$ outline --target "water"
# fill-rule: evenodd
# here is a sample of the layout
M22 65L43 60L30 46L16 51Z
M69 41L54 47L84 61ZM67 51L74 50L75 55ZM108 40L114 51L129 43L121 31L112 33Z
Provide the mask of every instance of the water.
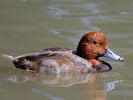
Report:
M133 42L133 4L133 0L127 0L123 1L119 0L58 0L0 0L0 55L5 54L19 55L44 48L57 46L62 47L75 48L80 38L85 32L92 31L103 31L108 38L110 43L110 47L118 54L124 57L125 59L124 63L113 61L108 59L104 59L112 64L113 69L112 71L98 74L86 75L79 75L75 74L54 76L50 75L35 75L29 72L26 72L20 69L16 69L9 61L0 57L0 100L23 100L28 98L28 100L133 100L133 77L132 73L133 67L132 68L133 46L132 48Z

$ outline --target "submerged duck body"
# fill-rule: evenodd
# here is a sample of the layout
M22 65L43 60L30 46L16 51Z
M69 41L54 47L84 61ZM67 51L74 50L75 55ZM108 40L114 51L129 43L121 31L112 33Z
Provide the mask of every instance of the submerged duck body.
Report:
M122 58L111 51L108 47L108 42L106 38L103 33L99 32L88 32L90 33L86 33L81 39L78 45L77 50L73 50L65 48L57 48L59 47L44 49L40 51L28 54L15 57L8 55L2 55L5 57L11 60L17 68L19 68L29 70L34 72L43 73L54 73L59 74L57 73L72 72L91 73L108 71L111 70L111 66L108 63L98 60L98 58L103 56L114 59L115 60L123 60L123 58Z

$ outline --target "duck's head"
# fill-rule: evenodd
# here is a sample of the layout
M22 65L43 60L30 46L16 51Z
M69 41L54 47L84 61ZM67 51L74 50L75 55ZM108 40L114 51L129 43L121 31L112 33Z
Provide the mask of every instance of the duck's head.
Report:
M101 61L98 60L99 57L104 57L102 56L106 57L116 60L124 61L122 60L125 60L121 57L117 55L109 49L108 45L108 41L104 34L100 32L88 32L90 33L86 33L81 39L78 45L77 50L77 55L86 59L90 62L95 66L96 64L96 66L101 64Z

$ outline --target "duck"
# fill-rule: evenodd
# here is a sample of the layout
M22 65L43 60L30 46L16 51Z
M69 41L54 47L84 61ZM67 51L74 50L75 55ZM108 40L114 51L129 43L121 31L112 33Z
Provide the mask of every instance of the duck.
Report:
M2 56L12 61L16 68L18 68L26 70L33 72L40 73L52 73L56 74L72 72L89 73L93 73L110 71L112 68L112 66L108 63L98 59L101 57L105 57L110 58L117 61L123 61L124 59L125 58L121 57L113 52L114 51L111 51L108 45L108 40L104 34L105 33L99 32L88 32L84 34L79 42L76 50L71 49L67 48L63 48L57 47L42 49L42 50L18 56L14 56L5 54Z

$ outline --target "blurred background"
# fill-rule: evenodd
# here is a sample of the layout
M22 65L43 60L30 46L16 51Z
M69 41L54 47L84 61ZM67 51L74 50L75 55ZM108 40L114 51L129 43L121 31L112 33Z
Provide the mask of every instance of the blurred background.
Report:
M26 72L20 69L16 69L11 62L5 59L0 56L0 100L23 100L28 98L28 100L133 100L133 77L132 73L133 67L132 68L133 46L133 0L127 0L123 1L119 0L0 0L0 55L5 54L19 55L39 50L44 48L53 47L64 47L71 48L75 49L79 40L84 33L92 31L100 31L104 33L108 37L109 41L110 48L115 52L125 58L125 62L119 62L113 61L109 59L103 59L111 63L113 68L110 72L88 75L64 75L60 76L44 75L33 75L32 73Z

